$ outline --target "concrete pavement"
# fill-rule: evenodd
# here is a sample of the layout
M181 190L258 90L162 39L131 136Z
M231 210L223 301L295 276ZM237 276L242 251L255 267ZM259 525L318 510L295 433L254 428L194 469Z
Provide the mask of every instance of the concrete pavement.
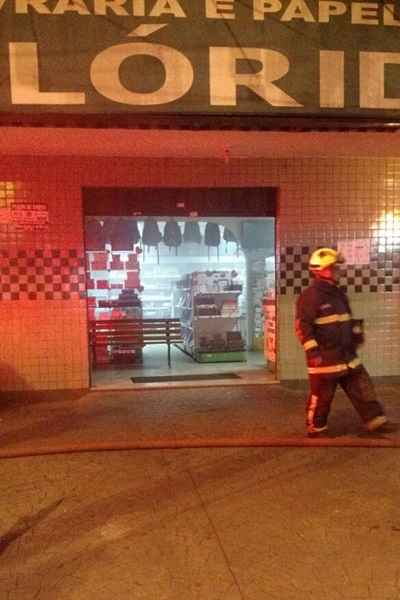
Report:
M301 445L368 446L372 445L400 446L400 431L388 436L365 436L358 417L342 392L338 392L330 419L331 438L327 440L306 440L304 434L306 385L298 383L293 385L222 386L202 388L105 391L98 392L35 394L25 400L9 395L4 400L0 414L2 429L0 440L0 457L15 456L81 450L161 448L217 446L296 446ZM378 394L385 406L390 419L400 423L399 385L394 383L378 384Z
M0 597L9 600L259 600L400 600L400 566L399 449L379 447L266 447L195 448L67 453L0 460ZM150 394L86 394L73 399L48 398L28 404L11 398L2 407L0 450L45 449L45 443L65 446L82 442L155 440L164 435L187 440L227 438L303 439L304 390L280 386L257 386L248 388L169 391ZM331 418L332 440L363 439L356 414L339 394ZM397 419L398 384L386 384L377 386L392 421Z

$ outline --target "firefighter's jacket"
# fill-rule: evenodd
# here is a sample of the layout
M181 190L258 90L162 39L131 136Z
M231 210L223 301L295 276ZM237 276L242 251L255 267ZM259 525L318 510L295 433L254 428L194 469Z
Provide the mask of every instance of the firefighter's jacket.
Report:
M307 366L309 375L326 375L335 376L344 374L351 369L357 368L361 363L356 353L360 323L353 319L348 299L345 293L336 285L328 281L317 279L300 295L296 305L296 333L306 353Z

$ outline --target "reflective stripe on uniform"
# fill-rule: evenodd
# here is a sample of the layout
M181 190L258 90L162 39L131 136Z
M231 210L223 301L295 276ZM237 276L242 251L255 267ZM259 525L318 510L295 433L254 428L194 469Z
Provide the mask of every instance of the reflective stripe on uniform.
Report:
M356 367L361 365L361 361L360 358L357 357L348 363L349 368L356 368Z
M318 343L317 342L315 339L310 339L303 344L303 347L305 351L318 347Z
M351 315L348 313L345 313L341 314L334 314L324 317L322 317L315 319L314 323L318 325L332 324L333 323L339 322L343 322L351 320Z
M339 364L327 366L315 367L308 367L308 373L313 374L323 374L336 373L344 371L346 371L348 367L344 362L343 364Z
M354 369L362 364L360 359L358 357L347 363L339 363L334 365L315 367L308 367L308 374L328 374L344 372L348 370L348 368Z
M318 396L314 395L311 395L309 402L307 413L307 425L309 426L313 426L313 421L315 412L317 405L318 400Z

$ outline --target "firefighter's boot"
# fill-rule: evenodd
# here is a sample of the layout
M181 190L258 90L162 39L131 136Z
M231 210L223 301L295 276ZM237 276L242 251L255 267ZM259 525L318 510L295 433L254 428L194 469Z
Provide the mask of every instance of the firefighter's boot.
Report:
M308 428L307 435L310 438L315 438L313 439L327 437L328 432L328 428L326 424L325 426L319 427L312 426Z

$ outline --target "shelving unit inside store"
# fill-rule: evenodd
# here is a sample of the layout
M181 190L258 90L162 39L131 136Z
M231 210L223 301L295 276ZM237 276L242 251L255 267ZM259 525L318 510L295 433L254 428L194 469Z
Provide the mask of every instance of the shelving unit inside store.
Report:
M194 272L187 275L178 282L175 294L175 311L181 322L182 334L184 341L183 350L198 362L210 363L223 362L242 362L246 360L246 350L242 332L242 326L243 318L240 313L239 297L242 293L242 284L234 282L230 271L218 271Z

